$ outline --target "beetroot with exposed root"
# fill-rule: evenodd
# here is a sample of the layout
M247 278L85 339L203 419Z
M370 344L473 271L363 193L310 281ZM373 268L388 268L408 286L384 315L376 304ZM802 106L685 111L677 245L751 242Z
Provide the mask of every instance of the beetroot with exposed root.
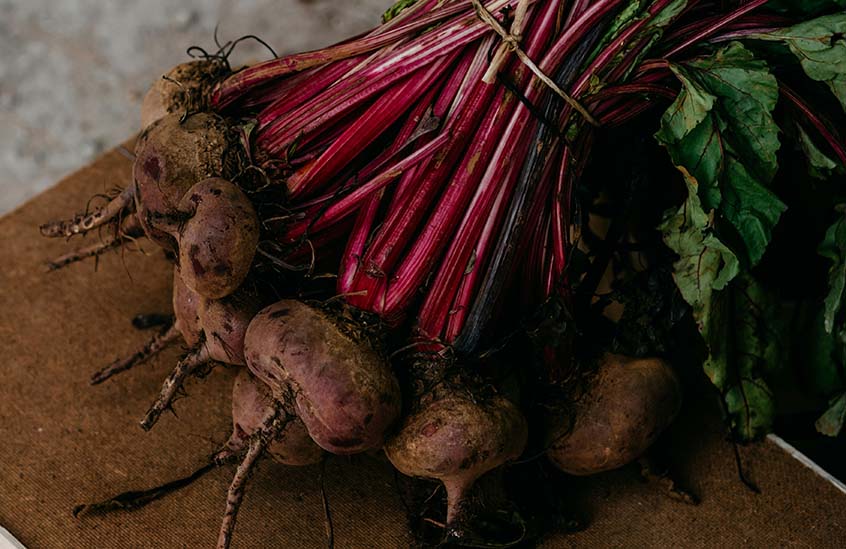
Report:
M574 422L551 432L547 456L560 469L573 475L587 475L618 468L640 457L674 419L681 405L681 388L673 371L667 363L657 358L635 359L619 355L607 354L602 359L598 369L583 397L577 402Z
M282 300L262 310L249 325L245 343L247 364L251 371L277 394L292 391L296 397L296 410L315 442L323 448L335 454L349 454L382 447L385 435L399 414L401 397L398 384L384 355L343 320L315 307L293 300Z
M134 195L136 212L147 236L165 249L176 250L176 243L171 233L179 221L178 211L181 199L194 184L207 178L223 176L225 172L225 159L231 146L228 126L222 118L210 114L200 113L189 116L184 120L177 114L165 116L143 131L136 144L133 169Z
M292 409L292 403L281 403L275 399L269 387L253 375L247 368L242 368L234 382L232 398L233 432L227 444L228 448L236 451L246 447L249 437L257 433L273 414L275 408ZM314 443L302 421L294 415L268 443L266 451L279 464L302 466L317 463L322 459L323 450Z
M189 352L182 358L164 381L159 395L141 422L143 428L148 431L157 421L160 416L171 404L176 394L190 375L206 375L213 363L241 366L246 364L244 349L246 332L250 322L262 305L261 296L250 289L243 287L223 298L215 300L205 298L194 292L183 283L177 273L174 277L174 310L176 317L175 326L190 346Z
M100 502L78 506L73 510L74 516L112 511L118 509L136 509L188 485L223 464L241 461L234 475L227 494L225 509L219 532L217 547L222 548L228 547L233 536L237 517L250 476L256 464L263 455L267 454L275 461L283 465L302 466L318 463L323 459L324 451L312 441L303 423L291 411L292 403L280 401L271 394L270 388L252 375L247 368L242 368L235 380L232 393L232 409L233 431L224 446L209 458L208 462L188 476L150 489L129 491Z
M218 455L228 458L243 453L244 457L235 474L228 490L226 504L216 547L224 549L230 545L236 521L250 475L259 458L266 453L276 462L287 465L303 466L320 462L323 457L323 450L314 443L303 423L292 411L293 406L291 393L273 395L270 388L245 368L240 371L233 387L232 399L233 431L224 449Z
M216 58L206 60L194 60L178 64L155 81L144 96L141 108L141 127L146 128L158 120L170 114L183 115L187 113L202 112L208 110L208 99L212 86L228 73L227 65Z
M524 416L513 403L488 388L483 389L479 381L463 378L456 382L443 376L441 365L431 364L425 367L418 364L416 370L417 402L411 414L404 420L397 433L387 441L384 450L391 463L401 472L410 476L441 480L447 492L447 524L452 529L456 528L469 490L482 475L516 458L522 453L527 441L528 429Z

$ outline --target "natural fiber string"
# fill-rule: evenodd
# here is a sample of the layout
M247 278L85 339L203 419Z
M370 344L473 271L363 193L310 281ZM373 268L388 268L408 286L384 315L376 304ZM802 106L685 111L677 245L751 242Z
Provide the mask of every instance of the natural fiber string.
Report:
M483 78L486 83L493 83L490 79L495 77L508 52L514 52L523 64L527 66L537 78L565 101L569 105L578 112L592 125L597 127L601 124L593 117L587 109L561 89L553 80L549 78L519 46L523 23L529 0L520 0L512 26L512 32L507 31L501 24L482 4L480 0L471 0L479 18L493 29L502 38L503 42L495 53L490 66Z
M484 83L492 84L496 81L497 75L508 56L510 52L517 48L522 38L522 31L530 0L520 0L517 6L511 27L509 35L503 38L495 53L487 70L482 79Z

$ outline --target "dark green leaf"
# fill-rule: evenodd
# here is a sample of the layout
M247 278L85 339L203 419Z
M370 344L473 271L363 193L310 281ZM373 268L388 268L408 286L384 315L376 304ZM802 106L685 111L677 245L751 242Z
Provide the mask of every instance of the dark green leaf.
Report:
M703 122L709 116L717 98L711 94L695 81L687 76L685 70L678 66L671 66L673 71L682 83L682 87L677 97L662 117L661 127L656 134L656 138L664 145L673 145L678 143Z
M418 0L398 0L387 10L383 13L382 18L382 22L386 23L396 17L400 12L414 4Z
M737 384L732 386L725 394L725 401L734 432L744 440L752 440L770 432L775 415L775 405L771 391L762 378L744 378Z
M833 160L824 154L816 145L804 129L797 124L797 127L800 146L808 161L808 172L813 177L824 180L832 176L833 173L839 170L839 165Z
M776 11L792 14L805 15L816 15L825 12L829 12L838 8L842 8L846 7L846 0L772 0L767 3L767 7Z
M723 186L721 211L737 230L742 238L746 248L747 260L752 265L756 265L763 255L771 238L773 228L787 207L772 192L758 182L747 170L743 163L737 160L729 147L727 147L729 153L726 159L726 175Z
M825 309L824 325L827 332L831 333L834 327L835 317L841 307L846 287L846 217L840 216L828 229L824 238L818 249L819 254L831 260L832 264L829 270L829 291L824 301Z
M842 430L846 421L846 391L831 401L828 409L816 422L816 427L819 432L828 436L838 436Z
M766 307L778 303L747 276L739 276L739 263L733 253L711 233L711 216L702 209L695 178L680 167L687 183L688 197L678 211L667 215L660 227L665 244L679 256L673 267L673 276L682 296L691 307L694 319L707 348L707 356L702 368L723 396L728 417L737 436L745 440L755 438L769 431L775 414L774 397L763 376L783 366L786 354L778 347L779 341L771 336L773 328L767 324L775 315Z
M764 35L763 38L784 41L798 59L807 76L814 80L826 83L846 111L846 12L821 17L800 23L790 28Z
M704 368L712 382L722 392L728 417L735 434L743 440L751 440L770 432L776 411L775 398L766 378L787 366L787 354L776 334L781 311L781 304L775 296L768 294L749 275L740 275L724 290L713 297L711 326L703 335L708 346L709 352Z
M804 364L803 373L805 377L804 383L813 397L824 395L829 395L842 388L841 374L844 355L844 337L843 328L839 325L831 332L827 331L825 325L826 311L816 303L809 303L803 307L810 311L813 307L813 312L804 329L803 333L797 334L798 343L796 347L801 356L797 356L796 361L801 360Z
M711 298L713 291L722 289L739 273L739 263L734 254L712 234L710 215L703 210L698 193L697 182L684 168L680 168L687 184L688 196L683 205L673 215L668 215L659 227L666 245L680 257L674 264L674 279L684 299L691 307L700 332L707 330L711 305Z
M735 227L743 242L742 258L750 265L755 265L762 257L770 240L772 231L786 207L766 186L772 179L778 168L779 130L771 114L778 99L778 84L763 61L755 59L751 52L735 41L708 58L702 58L672 68L682 84L680 94L663 116L661 126L655 136L667 149L674 163L684 168L699 181L699 194L705 209L714 209Z
M688 5L688 0L673 0L650 20L650 25L654 28L664 28L675 20Z
M690 62L687 67L711 94L719 98L718 114L728 127L723 132L729 132L729 137L734 147L752 172L765 184L770 182L778 168L776 155L780 146L778 135L779 130L771 114L777 102L779 94L777 81L764 61L757 60L751 52L738 42L733 42L713 55Z
M718 117L709 115L684 138L684 146L671 148L671 157L675 165L686 167L695 178L700 182L699 195L703 203L703 207L709 210L719 208L722 197L720 182L724 168L724 147L723 136Z
M604 50L607 45L618 38L625 30L638 23L643 23L636 34L618 48L612 60L607 63L606 68L615 67L632 53L635 48L641 50L636 54L636 60L629 59L629 68L623 73L623 80L627 77L645 55L652 50L652 45L659 41L666 28L680 16L688 4L689 0L671 0L657 13L653 14L649 11L653 8L654 1L649 0L629 0L623 8L610 23L588 58L588 62L592 61ZM592 75L588 89L588 94L596 93L609 83L598 75Z

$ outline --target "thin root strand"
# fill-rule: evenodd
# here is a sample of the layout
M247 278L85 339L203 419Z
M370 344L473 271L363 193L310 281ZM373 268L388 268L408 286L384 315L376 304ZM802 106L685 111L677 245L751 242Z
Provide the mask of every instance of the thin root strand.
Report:
M239 509L243 500L245 489L250 476L258 459L263 454L268 440L261 436L252 436L245 458L239 466L230 485L227 495L226 505L217 543L217 549L228 549L230 546Z
M63 268L73 263L92 257L99 258L99 256L111 250L119 248L124 245L135 240L143 235L143 233L134 216L131 216L115 234L103 239L99 242L79 249L61 256L48 263L48 273Z
M43 236L52 238L61 237L68 237L78 234L83 234L95 228L102 226L115 220L126 209L133 203L134 189L131 184L105 206L90 213L77 214L70 219L51 221L40 226L40 231Z
M180 337L180 333L171 322L171 323L145 343L143 346L130 356L117 360L92 375L90 382L93 386L99 384L116 374L129 370L135 366L144 362L160 352L178 338Z
M163 412L168 409L186 379L196 371L201 365L206 364L209 360L207 349L204 345L200 345L179 361L163 383L161 391L157 399L150 408L141 423L141 427L146 431L150 430L155 424Z
M218 466L218 462L213 459L208 462L188 476L168 482L164 484L150 489L124 492L101 502L77 505L72 512L75 518L89 514L102 514L117 510L134 510L142 507L190 484Z
M154 313L150 314L139 314L132 318L132 327L138 330L145 330L162 326L166 326L171 324L175 321L173 315Z

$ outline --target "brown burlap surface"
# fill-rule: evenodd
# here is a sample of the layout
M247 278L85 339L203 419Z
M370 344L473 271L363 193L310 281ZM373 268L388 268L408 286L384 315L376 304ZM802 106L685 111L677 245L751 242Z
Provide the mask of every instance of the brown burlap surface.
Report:
M180 351L172 348L147 364L95 388L86 382L92 370L133 349L149 335L132 329L130 319L135 313L169 311L170 268L150 243L142 244L147 253L108 254L95 272L93 261L45 274L44 262L68 249L68 243L39 237L38 223L78 210L90 195L127 182L131 161L112 151L0 221L0 459L0 522L30 548L213 547L232 467L217 469L191 486L141 510L75 520L70 513L74 505L130 489L150 486L190 472L228 435L232 371L217 370L205 380L188 383L189 397L177 403L178 418L167 414L152 432L144 433L137 423ZM754 495L738 481L731 446L725 442L718 423L704 420L701 414L675 424L673 434L680 471L703 502L695 508L669 499L656 484L642 483L630 469L576 481L571 497L593 523L579 534L550 536L543 547L846 547L846 496L769 442L740 449L748 470L763 492ZM263 462L250 485L238 523L234 547L324 547L326 542L318 468L292 469ZM333 459L326 468L326 488L334 519L336 547L409 547L403 508L393 484L393 473L380 457Z

